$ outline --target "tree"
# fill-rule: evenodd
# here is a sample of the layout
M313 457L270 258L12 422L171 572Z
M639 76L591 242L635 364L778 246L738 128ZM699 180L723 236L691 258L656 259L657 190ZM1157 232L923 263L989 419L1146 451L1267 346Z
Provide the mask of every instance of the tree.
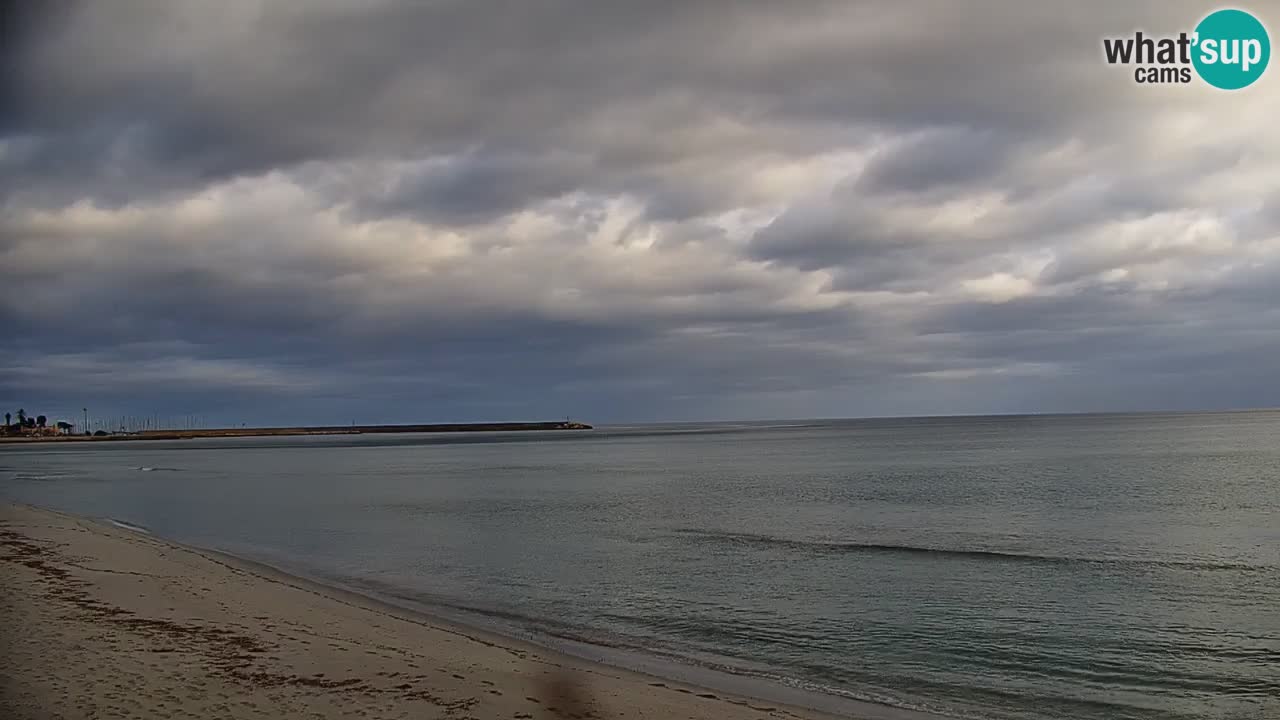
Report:
M6 428L11 425L11 415L8 411L5 414L5 426Z
M26 418L26 414L25 409L19 408L17 412L17 418L19 426L25 425Z
M46 426L47 420L46 416L42 415L38 415L36 419L36 426L40 428L45 428Z

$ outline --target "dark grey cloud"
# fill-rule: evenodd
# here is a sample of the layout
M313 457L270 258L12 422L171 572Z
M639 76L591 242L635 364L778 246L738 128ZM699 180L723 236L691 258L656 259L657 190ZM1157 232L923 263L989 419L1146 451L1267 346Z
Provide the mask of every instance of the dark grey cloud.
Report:
M1265 85L1229 96L1199 87L1141 88L1101 60L1100 38L1139 28L1168 33L1190 27L1205 9L1192 3L1120 2L1081 13L996 2L735 3L395 2L366 3L59 3L5 22L0 93L0 319L6 331L0 401L64 410L92 403L141 412L165 406L284 422L331 420L331 414L406 420L538 417L568 412L597 419L1114 409L1280 403L1266 379L1280 268L1278 145L1267 134L1277 104Z
M445 154L491 142L534 150L589 147L604 165L623 165L629 173L678 163L691 152L729 156L766 151L815 152L861 124L905 128L966 127L999 132L1060 129L1074 117L1073 105L1129 88L1098 83L1095 34L1152 15L1139 6L1091 13L1089 22L1036 12L983 13L935 1L911 5L830 3L799 10L748 2L731 11L698 2L592 7L560 2L504 3L479 11L470 3L375 3L361 7L230 4L215 10L188 3L160 13L143 4L116 9L85 4L42 26L17 65L18 128L33 132L56 131L65 139L104 132L133 135L119 154L199 179L262 171L300 161L439 150ZM737 127L712 122L725 116L750 119ZM90 174L98 164L89 157L81 168Z
M1004 168L1010 155L1016 148L1013 142L991 130L975 130L967 128L945 128L938 130L925 132L907 139L898 147L891 148L872 158L859 179L859 183L870 190L881 189L891 191L919 192L938 187L979 180Z
M589 185L592 177L590 157L550 157L479 150L423 161L397 177L381 199L370 202L372 213L404 213L421 217L430 221L464 223L475 220L488 220L537 203L559 197Z
M873 209L862 206L860 201L850 201L844 206L837 200L792 206L755 234L747 246L751 258L806 271L823 270L830 272L832 290L853 291L904 289L928 276L928 266L948 263L967 255L966 250L938 243L935 238L910 228L895 227Z

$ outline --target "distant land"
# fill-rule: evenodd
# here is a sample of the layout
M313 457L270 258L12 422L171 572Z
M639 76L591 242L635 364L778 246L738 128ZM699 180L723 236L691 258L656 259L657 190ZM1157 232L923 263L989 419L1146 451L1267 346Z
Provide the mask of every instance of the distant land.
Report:
M191 429L171 430L150 430L89 435L68 434L8 437L0 438L0 443L121 441L126 440L173 440L224 437L331 435L393 433L427 433L580 430L592 430L592 425L571 421L546 422L449 423L439 424L365 425L241 428Z

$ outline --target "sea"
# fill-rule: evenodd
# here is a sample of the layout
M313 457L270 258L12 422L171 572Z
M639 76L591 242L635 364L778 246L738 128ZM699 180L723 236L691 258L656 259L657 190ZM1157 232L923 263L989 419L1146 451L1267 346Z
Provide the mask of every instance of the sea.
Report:
M181 542L226 552L447 618L653 673L839 712L889 718L937 717L1014 720L1280 719L1280 411L1226 413L1020 416L605 426L590 431L405 435L366 435L0 446L0 498L104 519Z

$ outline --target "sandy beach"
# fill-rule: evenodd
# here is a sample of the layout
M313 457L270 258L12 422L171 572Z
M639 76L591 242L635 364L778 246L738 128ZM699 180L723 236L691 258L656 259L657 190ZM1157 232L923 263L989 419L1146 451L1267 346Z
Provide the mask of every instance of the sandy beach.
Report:
M568 657L514 641L453 626L250 564L82 518L23 506L0 505L0 716L14 720L58 718L692 718L818 718L819 713L724 695Z

